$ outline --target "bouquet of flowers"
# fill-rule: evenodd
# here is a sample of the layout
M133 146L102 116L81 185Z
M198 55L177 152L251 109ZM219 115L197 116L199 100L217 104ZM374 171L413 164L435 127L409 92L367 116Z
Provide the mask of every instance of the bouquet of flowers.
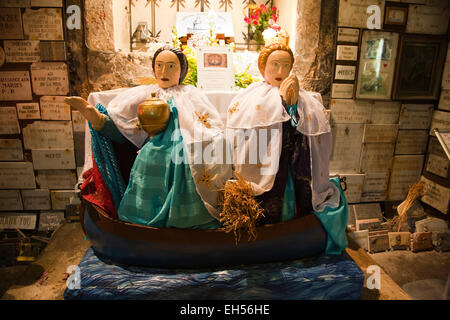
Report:
M248 26L248 36L244 35L245 40L255 40L259 44L264 44L264 39L262 34L266 29L271 28L278 32L281 29L276 23L278 19L277 12L277 8L274 6L267 8L263 3L259 7L255 4L249 6L249 16L245 16L244 20Z

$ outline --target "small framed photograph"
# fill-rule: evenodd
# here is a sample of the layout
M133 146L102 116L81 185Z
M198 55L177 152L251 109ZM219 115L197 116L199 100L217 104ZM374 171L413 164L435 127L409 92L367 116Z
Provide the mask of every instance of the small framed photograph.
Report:
M385 7L384 24L383 29L388 29L398 31L404 31L406 27L408 16L408 9L409 5L407 3L391 2L386 2Z
M202 67L209 68L227 68L228 64L227 63L227 54L225 53L204 53L204 66Z
M234 90L234 72L232 56L232 47L228 46L210 46L206 47L197 47L197 87L206 90Z
M437 100L439 97L439 91L441 84L441 77L443 72L448 43L447 37L424 36L404 34L401 38L399 52L399 62L396 67L396 76L394 82L394 90L393 99L398 100Z
M359 63L356 96L359 99L389 100L391 97L398 43L399 33L374 31L364 30L362 37L361 49Z

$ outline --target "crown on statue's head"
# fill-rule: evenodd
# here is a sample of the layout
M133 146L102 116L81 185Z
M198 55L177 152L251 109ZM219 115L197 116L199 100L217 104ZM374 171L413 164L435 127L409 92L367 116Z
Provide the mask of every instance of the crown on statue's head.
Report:
M263 32L264 42L265 40L265 46L268 46L273 43L278 43L285 46L289 47L289 35L285 30L281 29L277 31L271 28L267 29Z

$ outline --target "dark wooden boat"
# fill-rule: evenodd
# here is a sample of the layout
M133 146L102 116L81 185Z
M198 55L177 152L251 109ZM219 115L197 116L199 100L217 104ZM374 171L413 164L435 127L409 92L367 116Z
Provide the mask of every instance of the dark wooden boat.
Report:
M257 239L250 242L244 234L237 244L233 234L219 230L205 230L149 227L125 222L111 218L108 214L94 204L83 200L83 207L81 211L81 218L83 229L97 255L115 263L131 265L171 268L196 268L217 267L291 260L312 256L322 253L325 249L327 241L327 234L317 217L312 214L276 224L261 226L257 228Z

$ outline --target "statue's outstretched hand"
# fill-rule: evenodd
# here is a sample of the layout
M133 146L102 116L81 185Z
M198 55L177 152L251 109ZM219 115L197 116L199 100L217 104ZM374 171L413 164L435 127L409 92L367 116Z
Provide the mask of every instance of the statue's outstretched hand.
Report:
M64 101L76 110L80 112L85 119L90 122L93 128L98 131L102 129L106 119L106 117L102 114L94 107L87 102L87 101L80 97L74 96L69 97L65 97Z
M297 77L293 74L292 74L281 83L280 88L280 94L284 101L289 105L295 104L298 101L299 83Z

